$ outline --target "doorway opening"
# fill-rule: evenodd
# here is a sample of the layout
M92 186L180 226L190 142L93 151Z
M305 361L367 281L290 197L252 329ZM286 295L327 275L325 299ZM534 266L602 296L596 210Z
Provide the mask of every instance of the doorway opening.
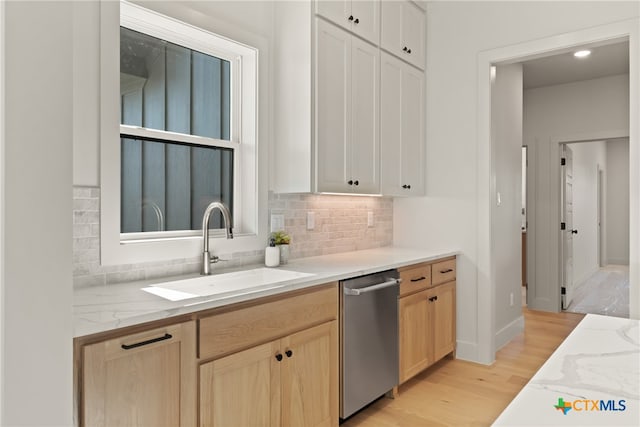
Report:
M606 168L604 148L608 141L630 136L629 122L614 118L629 116L629 41L625 37L604 42L578 45L569 50L560 49L532 59L521 60L523 72L523 144L526 148L528 163L522 170L524 206L527 214L523 237L522 261L527 307L547 311L562 311L568 307L578 286L602 266L610 264L606 256L606 241L602 235L605 229L597 226L605 222L596 217L603 213L597 210L598 178L606 183L604 172ZM574 227L572 198L564 196L573 192L573 175L566 173L571 164L572 147L582 143L579 156L582 180L583 151L590 145L595 145L599 142L602 153L599 164L594 163L589 171L590 185L589 201L593 207L589 227L589 253L587 258L584 251L585 234L577 234L586 226ZM572 53L577 50L589 48L592 53L590 62L578 60ZM573 253L575 239L579 241L577 253ZM559 164L562 157L570 163L566 166ZM629 252L629 239L625 245ZM581 210L579 223L583 222ZM603 175L599 178L598 167Z
M593 141L579 141L561 144L561 204L562 211L560 228L562 280L561 294L562 309L569 312L597 314L629 318L629 142L628 137Z
M611 136L626 137L630 139L630 241L630 259L638 259L640 236L638 232L640 213L640 175L636 172L640 161L640 147L637 142L640 131L638 84L640 77L640 67L635 66L640 58L638 18L626 20L480 52L478 56L478 110L477 131L478 135L477 168L477 203L478 289L486 290L477 294L478 325L476 334L478 361L491 364L498 344L516 336L524 328L511 328L499 341L497 335L500 329L499 319L508 309L497 281L498 261L493 251L494 242L504 239L506 235L493 227L496 204L500 201L496 189L496 169L500 163L494 161L494 153L498 152L493 143L493 118L504 112L493 108L494 69L499 65L521 64L535 59L572 51L587 45L591 46L629 42L629 53L628 84L625 93L627 114L617 115L607 111L607 117L623 117L625 125L613 127L606 135L602 135L605 129L594 130L593 122L599 117L577 115L579 108L571 111L577 118L587 123L586 129L552 133L530 140L523 138L521 145L527 145L529 162L528 173L527 281L528 285L527 306L532 309L554 312L560 311L559 225L560 215L558 182L560 173L558 146L560 142L584 140L587 133L591 139ZM637 318L640 314L640 266L633 262L630 266L630 317ZM553 193L548 203L535 205L531 203L540 191L548 191ZM600 100L591 94L577 107ZM520 250L511 254L511 260L519 264ZM521 288L519 272L510 283ZM519 187L521 180L507 177L507 181ZM534 164L547 165L545 169L536 172ZM519 224L511 233L510 241L519 232ZM520 212L517 208L513 213L518 223ZM558 104L564 99L559 95Z

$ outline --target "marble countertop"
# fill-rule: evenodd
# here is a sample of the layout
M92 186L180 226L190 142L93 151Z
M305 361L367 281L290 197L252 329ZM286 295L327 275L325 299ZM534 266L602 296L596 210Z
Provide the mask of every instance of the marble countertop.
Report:
M493 426L640 426L640 321L589 314L578 325L496 420Z
M288 281L282 286L274 286L256 289L250 289L213 296L198 297L179 301L170 301L155 295L142 291L142 288L165 281L198 277L194 275L93 287L82 288L74 291L73 312L74 337L79 337L162 319L290 291L309 287L344 279L450 256L457 255L458 251L447 251L433 252L395 247L385 247L374 249L291 260L287 265L280 267L287 270L313 274L313 276ZM215 266L213 274L237 271L241 268L222 269ZM244 270L261 267L260 265L242 267Z

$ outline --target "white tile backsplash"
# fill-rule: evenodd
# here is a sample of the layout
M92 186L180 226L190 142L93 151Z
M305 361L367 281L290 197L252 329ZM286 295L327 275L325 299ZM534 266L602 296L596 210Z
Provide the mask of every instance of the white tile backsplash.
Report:
M393 238L393 199L382 197L294 194L276 194L269 192L269 214L283 214L285 219L285 231L291 236L290 259L359 250L391 245ZM100 189L96 187L84 187L76 186L73 190L73 229L74 261L73 270L75 287L98 286L137 280L160 278L198 272L200 268L200 257L177 259L169 261L109 266L101 266L99 261L100 241ZM232 267L262 263L264 259L264 250L220 255L226 267ZM307 212L315 212L315 228L311 231L306 229ZM367 214L371 211L374 217L374 227L367 227Z

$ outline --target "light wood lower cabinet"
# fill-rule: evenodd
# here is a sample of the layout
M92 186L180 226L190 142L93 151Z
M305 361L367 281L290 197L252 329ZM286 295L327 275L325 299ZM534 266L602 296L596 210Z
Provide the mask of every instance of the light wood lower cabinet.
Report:
M431 306L431 310L433 330L433 362L438 361L448 354L455 351L456 338L455 323L455 319L456 315L455 310L455 292L456 282L448 282L448 283L438 286L429 291L429 301L432 297L436 299L430 302Z
M84 346L82 356L82 396L83 410L82 425L111 427L140 426L168 427L196 425L196 341L195 322L191 321L108 340Z
M400 383L404 382L426 368L432 363L433 343L432 337L429 333L429 304L428 297L429 291L425 290L406 297L400 298L399 302L400 358Z
M455 320L456 313L455 280L435 286L427 283L422 290L399 297L399 328L400 334L399 343L400 347L399 352L400 357L399 370L400 383L403 383L447 355L455 352L456 339ZM449 267L452 262L455 270L455 260L447 262ZM432 267L436 267L440 263L435 263Z
M338 418L337 402L338 376L337 321L334 320L259 346L255 347L200 365L200 426L337 426Z

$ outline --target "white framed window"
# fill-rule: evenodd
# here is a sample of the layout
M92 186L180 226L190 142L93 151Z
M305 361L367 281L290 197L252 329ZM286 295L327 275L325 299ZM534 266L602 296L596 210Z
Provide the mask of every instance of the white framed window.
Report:
M202 249L202 212L211 201L221 201L229 206L234 219L234 240L225 241L221 218L212 217L211 244L216 251L225 253L257 249L262 246L259 214L260 194L257 176L258 94L258 49L122 0L119 4L118 26L114 25L114 7L101 5L101 192L101 264L106 265L195 257Z

